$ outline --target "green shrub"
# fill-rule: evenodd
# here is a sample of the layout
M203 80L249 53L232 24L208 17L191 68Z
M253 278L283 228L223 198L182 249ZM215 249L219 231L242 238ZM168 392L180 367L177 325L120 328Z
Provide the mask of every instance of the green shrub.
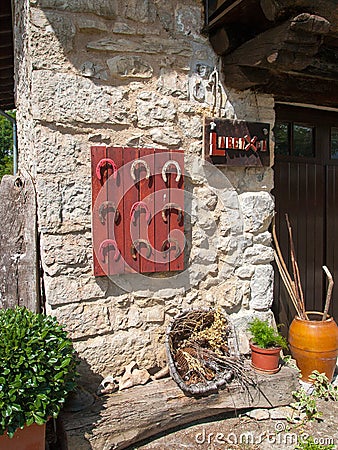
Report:
M72 344L62 326L53 317L34 313L23 307L18 307L14 309L0 309L0 434L4 434L6 430L11 438L17 429L35 422L40 425L44 423L51 417L57 417L68 393L74 389L77 375L75 354Z
M249 324L248 329L252 336L252 342L259 347L264 349L268 348L277 347L287 348L287 342L285 338L279 334L279 332L272 327L268 322L256 318Z

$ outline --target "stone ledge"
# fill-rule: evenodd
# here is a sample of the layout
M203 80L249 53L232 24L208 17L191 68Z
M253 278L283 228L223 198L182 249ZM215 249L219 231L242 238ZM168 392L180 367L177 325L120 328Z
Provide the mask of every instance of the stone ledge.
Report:
M230 384L229 388L207 397L197 399L192 397L186 397L171 378L155 381L143 386L137 386L124 391L115 393L102 399L98 399L91 408L75 413L62 413L62 418L68 441L68 448L80 450L124 449L130 445L155 435L161 432L208 417L241 409L258 408L270 408L287 405L292 401L292 391L299 388L297 372L289 367L283 366L278 374L270 375L254 374L256 387L250 386L244 392L237 387Z

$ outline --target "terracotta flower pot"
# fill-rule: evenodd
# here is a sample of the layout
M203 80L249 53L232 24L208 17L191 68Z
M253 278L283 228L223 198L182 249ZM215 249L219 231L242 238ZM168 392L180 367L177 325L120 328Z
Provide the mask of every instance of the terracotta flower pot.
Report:
M318 312L306 312L310 320L305 320L295 317L290 326L289 331L289 347L293 358L294 358L301 373L302 380L311 382L309 375L315 370L325 374L330 381L332 380L336 364L338 353L338 328L336 322L331 317L324 321L321 320L323 314Z
M30 426L26 426L22 429L19 429L15 432L13 437L9 438L7 434L1 435L0 438L0 449L13 450L45 450L45 434L46 424L40 425L34 423Z
M251 362L253 367L257 370L263 372L272 374L278 372L280 367L279 366L279 359L280 355L281 347L274 347L265 349L257 346L250 341L251 355Z

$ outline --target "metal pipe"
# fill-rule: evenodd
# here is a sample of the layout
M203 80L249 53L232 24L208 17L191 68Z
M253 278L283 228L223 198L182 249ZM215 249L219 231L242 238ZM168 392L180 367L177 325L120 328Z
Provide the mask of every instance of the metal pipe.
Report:
M13 171L14 175L16 175L18 170L18 157L17 136L17 127L16 120L11 116L2 110L0 108L0 115L1 115L7 119L12 123L13 131Z

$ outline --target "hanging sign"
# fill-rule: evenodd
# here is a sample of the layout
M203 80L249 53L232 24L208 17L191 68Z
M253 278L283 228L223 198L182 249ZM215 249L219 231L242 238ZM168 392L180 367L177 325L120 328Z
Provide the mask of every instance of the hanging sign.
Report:
M240 121L216 118L205 118L204 123L204 157L210 162L216 165L233 166L270 166L270 161L269 139L270 125L265 123Z

